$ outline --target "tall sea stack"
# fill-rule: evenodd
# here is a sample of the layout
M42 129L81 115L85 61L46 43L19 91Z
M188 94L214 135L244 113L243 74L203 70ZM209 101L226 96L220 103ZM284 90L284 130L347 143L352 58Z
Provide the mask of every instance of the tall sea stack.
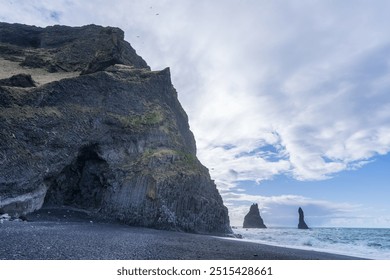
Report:
M251 205L250 209L247 215L246 215L244 219L243 228L266 228L262 218L261 218L257 202L256 204Z
M309 228L305 222L304 219L304 213L301 207L300 206L298 210L299 216L299 220L298 229L309 229Z
M15 216L24 215L42 207L57 207L68 206L87 210L103 217L128 224L163 229L203 233L231 233L228 212L207 169L197 160L195 141L189 127L187 115L178 101L177 93L171 82L170 70L152 71L147 64L124 39L124 32L118 28L91 25L80 27L54 26L43 28L18 24L0 23L0 211Z

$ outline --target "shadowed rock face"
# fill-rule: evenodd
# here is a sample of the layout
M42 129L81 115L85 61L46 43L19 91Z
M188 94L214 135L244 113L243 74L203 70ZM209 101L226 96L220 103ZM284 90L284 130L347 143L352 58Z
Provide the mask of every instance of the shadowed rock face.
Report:
M298 210L299 216L299 220L298 229L309 229L309 228L305 222L304 219L304 213L300 206Z
M171 82L169 69L151 72L147 65L123 39L123 31L117 28L101 27L93 25L74 28L63 26L41 28L22 25L0 23L0 63L17 73L11 74L29 73L33 81L40 81L35 88L9 84L0 86L0 211L16 216L28 213L45 206L70 206L91 211L98 215L129 224L165 229L205 233L231 233L227 210L207 170L197 159L194 137L189 128L187 116L177 98L177 94Z
M45 68L48 72L67 71L84 71L91 74L95 70L103 70L96 63L103 65L105 60L111 60L112 64L105 64L106 67L115 64L122 64L131 65L137 68L149 68L144 60L139 56L135 52L128 42L124 41L124 32L118 28L91 25L80 27L70 27L57 25L44 28L19 24L14 24L0 23L0 49L3 55L12 60L18 60L22 66L34 68Z
M0 86L20 87L34 87L36 86L35 83L32 78L31 75L25 74L18 74L11 77L7 79L0 79Z
M243 228L266 228L262 218L261 218L257 202L256 204L251 205L250 210L244 219Z

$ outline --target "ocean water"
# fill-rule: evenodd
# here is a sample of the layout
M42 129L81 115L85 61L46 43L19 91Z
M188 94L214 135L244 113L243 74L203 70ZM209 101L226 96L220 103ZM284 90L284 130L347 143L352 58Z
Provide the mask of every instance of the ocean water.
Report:
M277 246L333 253L365 258L384 260L390 259L390 229L372 228L314 228L307 230L301 230L294 228L278 228L256 229L245 229L238 227L233 229L234 233L243 235L243 240L248 241Z

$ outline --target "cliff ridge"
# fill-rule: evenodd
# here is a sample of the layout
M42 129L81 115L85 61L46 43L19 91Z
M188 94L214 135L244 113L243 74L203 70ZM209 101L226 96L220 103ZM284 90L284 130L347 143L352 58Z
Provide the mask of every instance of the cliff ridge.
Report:
M0 64L4 70L0 72L0 202L0 211L16 216L27 214L44 206L51 207L69 206L87 210L102 216L128 224L163 229L205 233L231 233L227 210L218 191L207 170L197 159L195 141L188 124L188 118L177 98L177 93L171 82L169 68L159 71L151 71L146 63L124 39L124 32L117 28L90 25L81 27L53 26L44 28L15 24L0 23Z

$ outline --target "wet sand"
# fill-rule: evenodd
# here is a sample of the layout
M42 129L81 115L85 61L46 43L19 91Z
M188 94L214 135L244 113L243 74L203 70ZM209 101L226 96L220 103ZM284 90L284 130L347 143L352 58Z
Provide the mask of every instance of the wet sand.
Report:
M30 217L28 222L4 221L0 225L0 234L1 238L0 255L1 260L124 260L181 260L222 260L226 259L239 260L349 260L358 258L346 256L313 251L292 249L240 241L233 238L222 238L213 236L166 231L108 223L94 219L86 214L80 215L68 210L64 212L45 211Z

